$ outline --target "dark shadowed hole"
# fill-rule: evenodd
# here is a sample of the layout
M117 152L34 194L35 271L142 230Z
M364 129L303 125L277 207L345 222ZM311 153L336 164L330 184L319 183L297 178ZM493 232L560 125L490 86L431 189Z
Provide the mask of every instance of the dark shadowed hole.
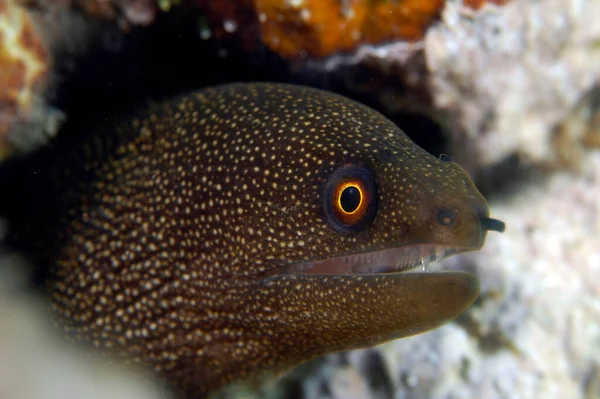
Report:
M320 385L320 395L322 395L324 397L330 397L331 395L331 391L329 387L329 385L327 381L322 381Z
M394 386L389 373L382 356L377 350L369 350L365 355L360 366L361 372L365 376L368 383L372 390L378 393L375 397L393 398Z
M266 80L273 81L289 80L286 63L277 56L258 44L254 53L248 54L237 41L212 39L204 40L200 37L198 20L203 16L194 8L179 7L167 13L158 13L156 21L148 27L134 27L124 34L116 24L76 14L82 26L86 26L85 31L72 33L84 35L86 39L85 52L72 52L67 45L57 51L55 70L57 81L55 93L51 101L56 107L66 112L70 119L77 118L88 120L108 114L127 112L150 100L159 100L211 85L234 81ZM115 42L117 45L107 45L107 41Z
M433 119L424 114L398 114L390 117L416 144L437 158L442 154L448 154L450 149L442 126Z
M503 159L496 163L480 169L475 172L473 179L480 192L488 201L493 200L495 196L501 195L503 196L517 194L523 187L542 181L546 176L544 172L532 164L523 162L518 154L514 154Z
M366 60L362 63L353 63L337 68L334 73L330 73L327 68L311 67L297 68L296 73L292 77L294 81L303 84L307 84L344 95L377 110L395 123L416 143L435 157L439 157L442 153L449 154L450 148L445 130L433 106L428 87L424 85L420 87L408 87L402 80L402 76L409 76L411 72L400 69L391 74L381 71L380 65L375 61ZM422 59L415 59L412 67L425 61Z
M381 112L402 128L413 141L436 157L443 153L448 153L448 145L442 126L428 115L415 112L387 112L373 95L357 94L361 92L360 88L350 87L345 83L349 73L355 80L370 83L376 71L361 67L351 71L343 70L325 76L300 70L259 44L252 52L245 51L239 42L232 40L200 39L198 21L202 16L197 9L182 7L166 13L159 13L155 22L148 27L134 27L125 35L115 23L79 16L86 28L87 43L83 54L74 54L68 51L69 45L57 51L55 68L56 82L55 93L50 102L69 116L69 123L76 124L78 119L90 124L102 119L108 114L128 113L150 100L157 101L207 86L234 81L286 81L310 85L346 95ZM396 83L399 99L406 90ZM390 84L388 79L376 85ZM117 44L107 46L107 41Z
M287 399L300 399L304 398L304 394L303 390L302 381L299 379L285 378L280 381L280 389L277 391L283 393L283 397Z

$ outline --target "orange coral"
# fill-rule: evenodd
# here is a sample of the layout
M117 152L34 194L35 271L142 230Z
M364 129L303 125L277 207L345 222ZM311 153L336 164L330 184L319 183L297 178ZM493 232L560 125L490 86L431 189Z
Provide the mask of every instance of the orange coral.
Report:
M255 9L260 21L260 34L263 42L270 48L284 57L295 57L301 55L323 57L339 51L351 50L364 43L379 43L386 40L400 40L415 41L422 38L426 30L439 16L445 4L445 0L254 0ZM477 10L485 3L505 4L509 0L465 0L465 5Z
M365 37L368 42L375 43L390 39L418 40L422 38L426 30L435 19L439 17L444 5L444 0L430 0L426 1L418 0L406 0L397 2L389 1L375 1L368 14L368 17L364 26Z
M40 87L48 70L49 57L29 15L22 7L12 0L0 0L0 160L8 150L7 135L10 127L15 121L26 119L31 111L35 97L35 93L40 91Z
M503 5L507 4L509 0L463 0L463 4L467 7L477 10L481 8L483 5L487 3L499 5Z
M351 50L361 43L374 43L393 39L416 40L421 38L425 30L439 15L444 4L444 0L399 0L395 1L355 0L254 0L261 25L261 35L265 44L275 51L286 57L295 56L305 53L314 56L326 56L338 51Z
M351 49L362 37L362 26L366 17L368 7L366 2L349 0L343 8L339 0L306 0L288 1L256 0L255 4L261 25L260 32L264 43L274 51L284 56L295 56L305 52L311 55L324 56L336 51Z

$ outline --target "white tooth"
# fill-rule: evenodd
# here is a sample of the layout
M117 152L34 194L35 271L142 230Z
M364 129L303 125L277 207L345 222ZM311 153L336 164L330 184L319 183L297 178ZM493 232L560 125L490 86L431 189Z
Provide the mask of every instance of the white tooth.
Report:
M426 257L421 260L423 269L423 272L427 272L428 270L429 261L429 257Z
M436 246L435 250L436 262L443 260L445 251L443 247L439 246Z

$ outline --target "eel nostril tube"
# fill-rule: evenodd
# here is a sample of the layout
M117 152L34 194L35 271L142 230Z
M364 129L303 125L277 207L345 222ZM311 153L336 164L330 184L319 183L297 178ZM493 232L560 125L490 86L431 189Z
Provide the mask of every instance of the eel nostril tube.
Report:
M483 229L490 231L496 231L501 233L505 231L505 223L499 220L487 217L481 216L480 217L481 225Z

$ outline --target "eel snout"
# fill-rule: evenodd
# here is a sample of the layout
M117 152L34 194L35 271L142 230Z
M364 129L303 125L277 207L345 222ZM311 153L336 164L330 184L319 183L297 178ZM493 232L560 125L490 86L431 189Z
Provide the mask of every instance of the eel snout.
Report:
M391 339L417 334L437 327L457 317L473 303L479 294L479 282L476 276L467 272L452 271L430 272L428 266L455 254L478 249L483 243L487 231L504 231L505 226L502 221L490 218L487 208L472 219L476 226L471 230L479 232L479 240L466 240L454 246L430 243L408 245L340 256L321 260L314 260L291 264L282 269L282 273L265 280L267 286L279 292L273 295L284 309L295 309L294 315L311 315L310 320L295 321L294 325L301 325L305 334L312 334L310 326L316 319L322 322L311 327L318 331L327 326L332 341L340 343L340 348L359 347L376 344ZM287 303L292 297L295 304ZM326 306L314 306L317 302ZM289 295L290 291L299 295Z

